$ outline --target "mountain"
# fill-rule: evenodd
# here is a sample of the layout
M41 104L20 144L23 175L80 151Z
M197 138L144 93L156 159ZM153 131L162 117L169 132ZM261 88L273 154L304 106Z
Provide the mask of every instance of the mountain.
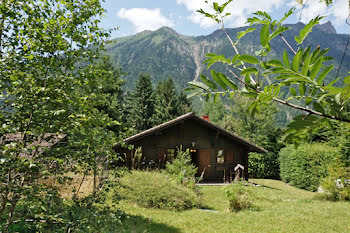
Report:
M122 69L127 75L125 89L132 89L140 73L145 73L150 74L153 83L157 83L159 80L171 77L173 78L178 88L181 89L187 86L187 82L197 78L201 73L208 74L206 67L203 62L207 53L223 54L231 58L235 54L225 34L222 30L218 30L209 35L195 37L182 35L167 27L163 27L155 31L144 31L132 36L118 38L111 41L106 46L107 52L114 60L116 66ZM328 79L332 79L335 75L345 49L347 43L348 35L342 34L337 34L335 29L330 22L316 26L304 43L303 47L309 46L313 49L319 45L322 48L330 48L328 55L334 57L335 70L330 74ZM259 50L260 41L259 36L260 31L258 27L258 30L248 34L239 42L238 49L241 54L254 54L254 51ZM301 23L286 25L293 28L284 33L286 40L295 48L297 47L294 38L305 25ZM282 40L278 36L271 41L272 50L271 57L278 58L282 55L283 51L286 47ZM348 49L345 55L343 64L339 73L344 76L349 71L350 63L350 49ZM234 39L237 33L246 29L247 27L227 29L228 34ZM213 68L223 72L227 72L227 67L217 64ZM287 49L290 56L293 54Z

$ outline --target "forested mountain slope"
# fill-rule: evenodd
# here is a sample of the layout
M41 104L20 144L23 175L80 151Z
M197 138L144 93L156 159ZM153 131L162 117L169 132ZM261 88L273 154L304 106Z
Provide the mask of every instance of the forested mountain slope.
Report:
M135 35L131 36L114 39L107 46L107 52L114 60L116 66L122 69L122 71L127 73L127 78L125 88L132 89L139 75L143 73L151 75L151 79L154 84L160 80L172 77L179 89L186 87L188 81L195 79L201 73L207 73L206 68L203 62L207 53L211 53L224 54L230 57L234 57L234 52L227 38L222 30L218 30L209 35L196 37L180 35L172 29L167 27L163 27L155 31L144 31ZM330 22L324 24L317 26L303 44L306 48L309 44L312 48L316 48L319 44L322 48L330 48L328 55L334 57L335 68L326 81L333 79L347 43L347 35L343 34L337 34ZM259 29L243 37L238 46L240 53L245 54L254 54L254 51L259 50ZM288 25L292 29L284 33L286 39L295 48L297 47L294 41L294 36L299 34L299 30L305 25L301 23ZM282 55L283 51L286 47L282 40L277 36L272 42L272 56L278 57ZM348 72L350 65L350 48L346 54L340 73L343 77ZM246 29L247 27L227 29L230 36L234 39L237 33ZM213 65L215 69L224 72L228 68L219 65Z

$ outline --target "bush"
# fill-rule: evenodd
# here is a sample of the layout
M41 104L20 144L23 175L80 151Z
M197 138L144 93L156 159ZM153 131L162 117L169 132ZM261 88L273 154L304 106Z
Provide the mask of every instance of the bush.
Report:
M197 172L197 167L191 163L191 159L190 154L188 149L184 151L180 148L177 153L177 157L171 162L167 162L165 172L167 174L174 180L178 183L182 184L188 187L193 189L195 188L196 178L195 176Z
M278 153L270 152L269 152L265 154L255 153L250 153L249 156L248 167L249 177L254 178L261 178L276 179L280 179L280 173L278 157Z
M338 154L338 150L336 148L325 145L327 144L316 143L314 144L307 144L301 145L297 148L292 145L290 145L282 149L279 154L281 177L283 181L299 188L305 189L311 191L316 191L322 179L328 175L327 167L334 159Z
M237 184L232 184L224 188L225 194L229 201L229 207L230 211L237 211L249 208L253 206L252 200L253 202L253 194L249 187L243 185L243 183L235 183Z
M325 178L323 180L321 184L322 188L331 195L333 200L345 200L349 201L350 199L350 167L346 167L339 159L335 159L337 160L328 168L329 172L329 175Z
M200 205L199 198L194 191L182 185L175 182L167 177L166 174L154 171L131 171L133 173L127 174L119 179L120 185L117 187L116 192L122 198L133 202L144 207L150 207L162 209L181 210L192 208Z

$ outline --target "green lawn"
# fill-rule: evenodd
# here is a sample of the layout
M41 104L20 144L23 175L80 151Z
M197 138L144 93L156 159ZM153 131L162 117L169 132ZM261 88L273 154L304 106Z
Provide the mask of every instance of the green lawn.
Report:
M227 232L350 232L350 202L336 202L320 201L312 199L315 193L302 190L286 185L280 181L270 180L252 179L252 181L261 185L260 187L252 187L256 195L254 210L247 210L236 213L228 212L228 202L225 197L222 186L202 186L203 202L207 209L215 210L210 212L197 209L188 210L180 212L154 209L141 208L134 204L123 201L118 205L121 209L131 216L123 225L123 229L118 229L118 232L189 232L218 232L222 233Z

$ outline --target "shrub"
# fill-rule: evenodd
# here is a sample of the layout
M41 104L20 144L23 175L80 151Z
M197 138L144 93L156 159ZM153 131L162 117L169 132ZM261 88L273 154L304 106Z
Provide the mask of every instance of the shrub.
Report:
M227 199L228 197L229 203L229 207L230 211L237 211L249 208L253 206L252 200L253 202L253 194L249 187L243 185L243 183L236 183L225 187L224 189Z
M196 178L195 176L197 172L197 167L191 163L191 159L189 149L183 152L181 147L177 152L177 156L171 163L167 161L166 166L165 173L169 175L172 179L179 183L191 188L195 188Z
M326 178L324 178L321 184L322 188L326 190L325 191L329 192L332 197L333 200L350 200L350 167L346 167L339 159L335 159L337 160L328 168L329 174Z
M175 182L167 177L166 174L154 171L132 171L132 173L128 174L118 180L120 184L115 191L122 198L133 202L144 207L152 207L161 209L182 210L192 208L200 205L199 198L194 191L182 185Z
M279 154L281 177L283 181L299 188L305 189L311 191L316 191L320 183L322 178L326 177L328 173L327 168L334 159L338 154L338 152L336 148L325 145L327 144L316 143L314 144L307 144L301 145L297 148L292 145L290 145L282 149Z
M256 178L280 179L280 173L278 157L278 153L273 152L269 152L265 154L255 153L250 153L249 156L248 167L249 177Z

